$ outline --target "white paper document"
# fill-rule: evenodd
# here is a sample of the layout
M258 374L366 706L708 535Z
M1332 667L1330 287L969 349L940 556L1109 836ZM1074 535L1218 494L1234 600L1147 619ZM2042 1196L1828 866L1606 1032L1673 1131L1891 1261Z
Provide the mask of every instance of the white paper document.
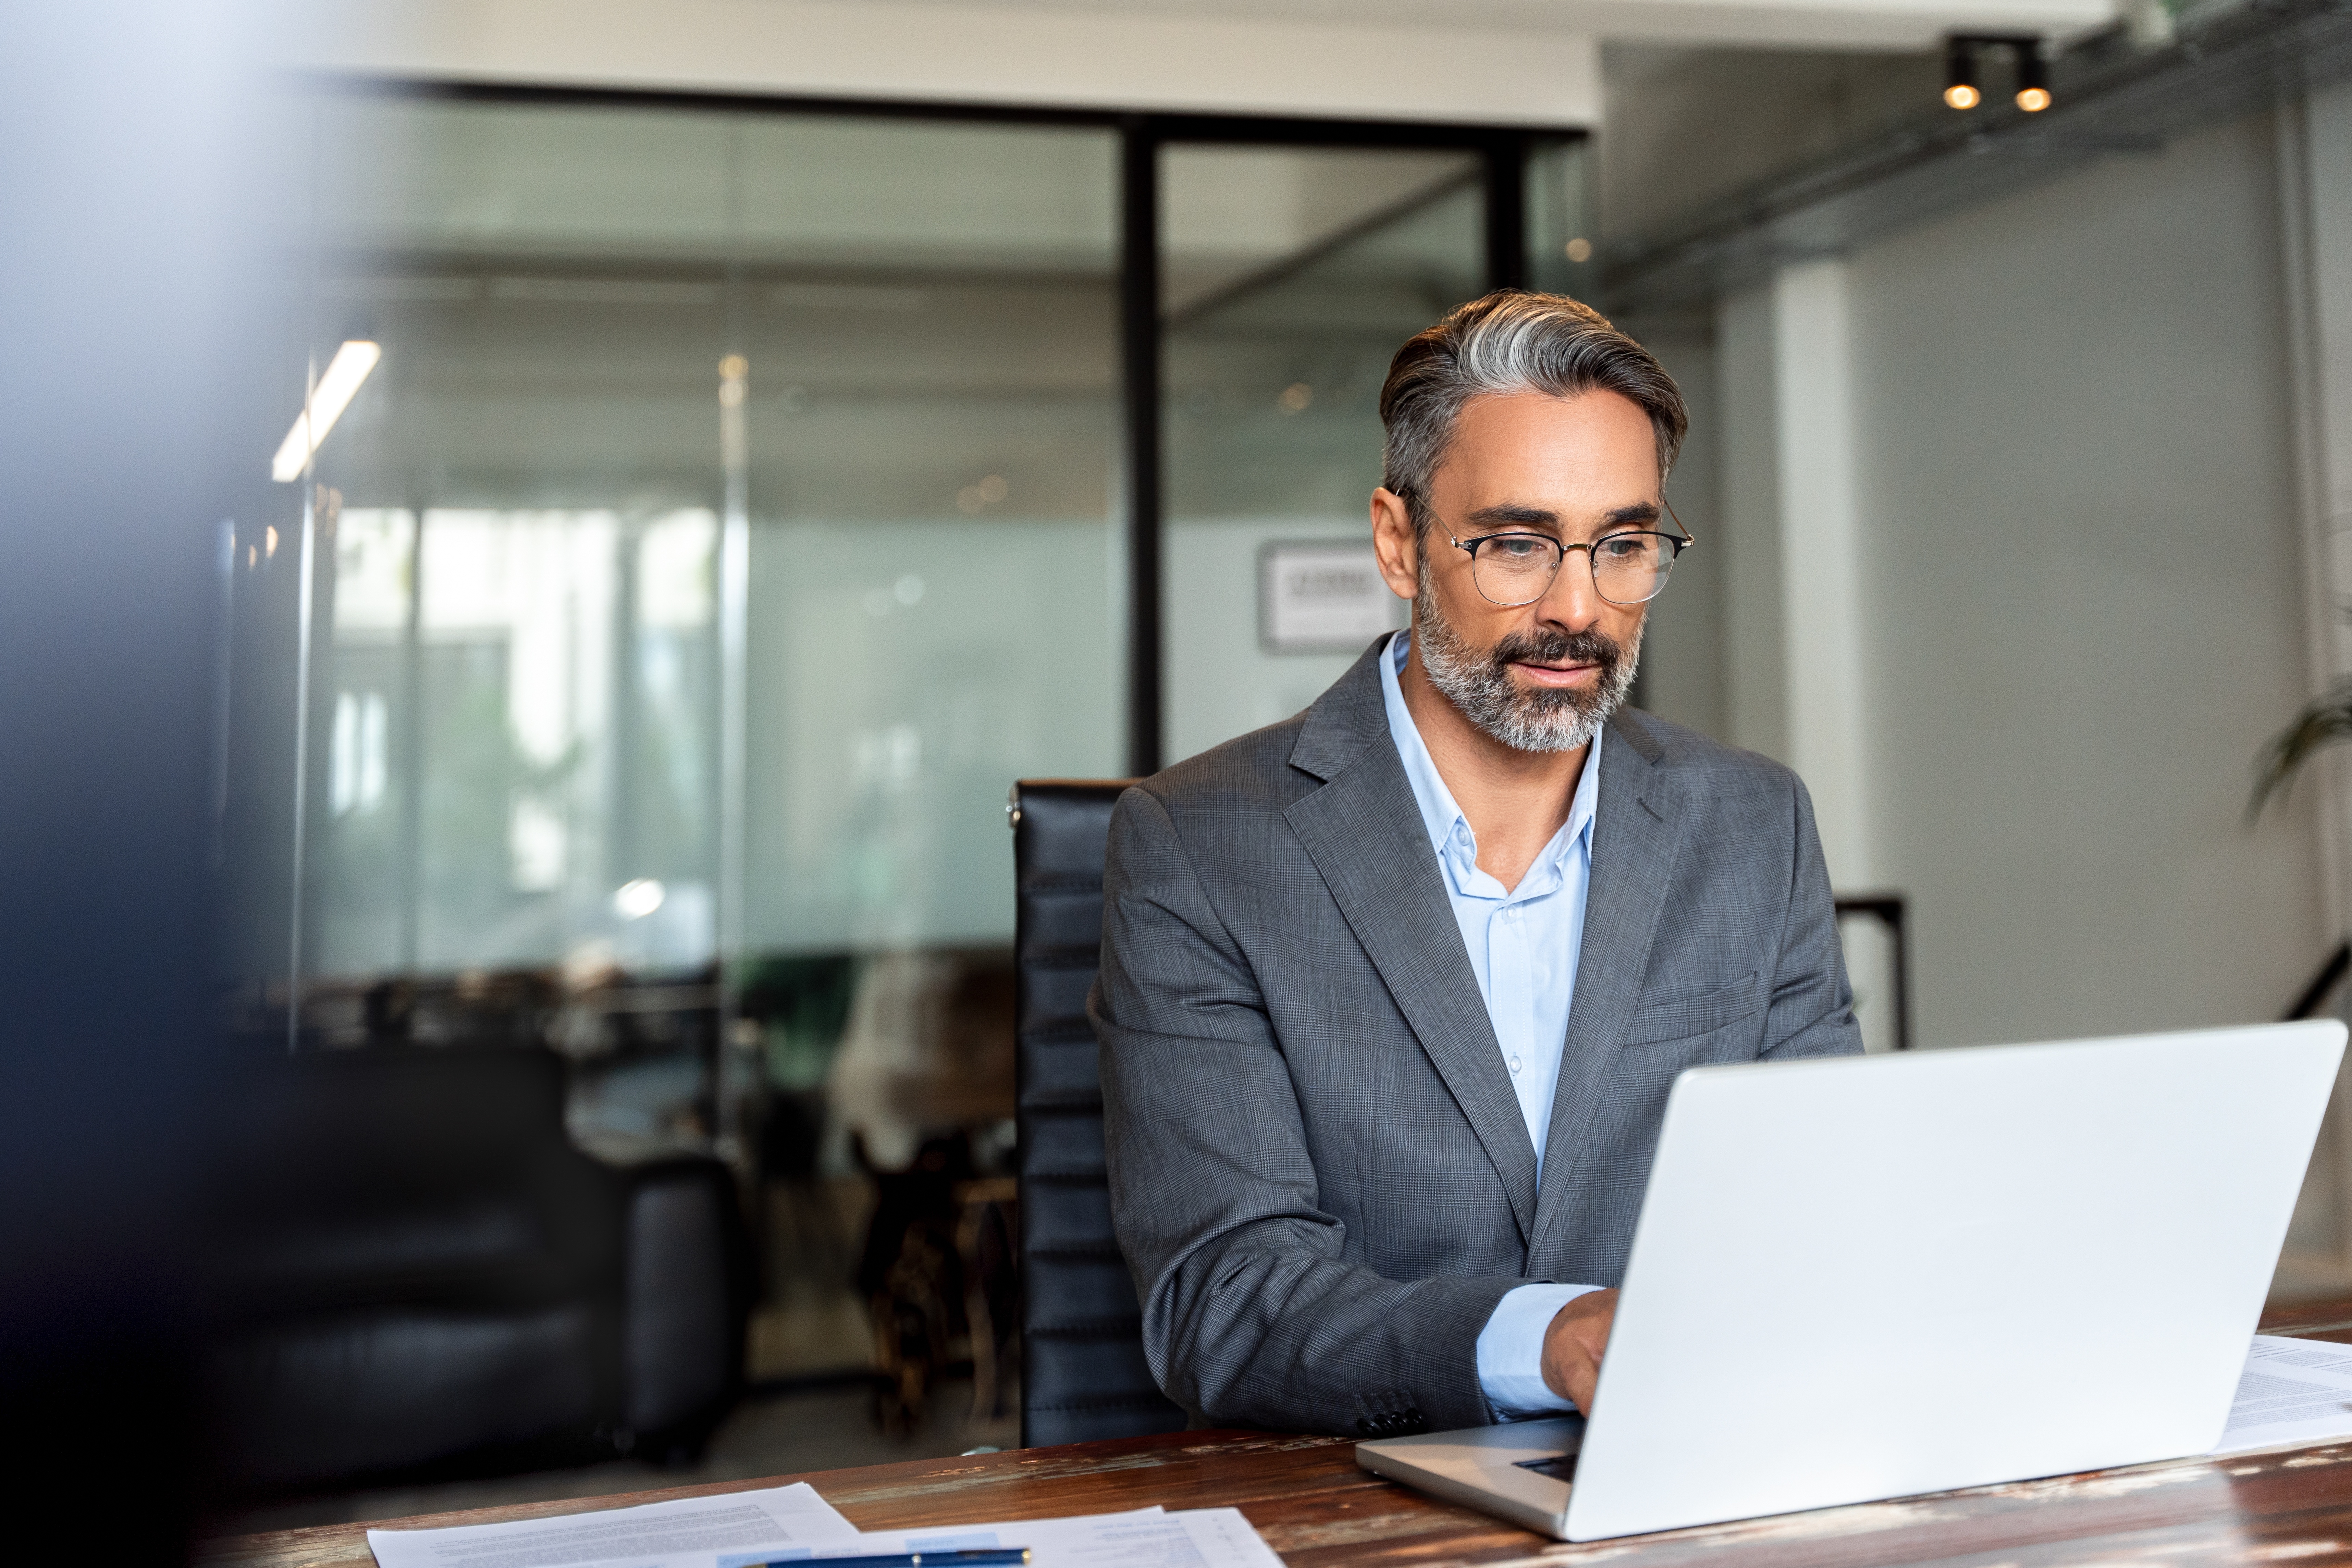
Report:
M1168 1511L1157 1507L1112 1514L861 1533L804 1482L793 1486L506 1523L411 1531L371 1530L367 1538L380 1568L740 1568L777 1562L810 1563L865 1555L994 1548L1027 1548L1033 1568L1282 1568L1281 1562L1234 1508Z
M805 1482L789 1486L511 1522L423 1530L370 1530L366 1538L380 1568L580 1568L590 1563L622 1568L715 1568L719 1561L766 1561L856 1540L856 1528Z
M2253 1340L2221 1440L2210 1452L2218 1454L2352 1436L2352 1346L2258 1334Z
M848 1542L830 1542L777 1557L724 1554L714 1568L749 1568L771 1561L806 1562L819 1568L829 1559L898 1553L1024 1547L1031 1552L1030 1568L1282 1568L1281 1562L1235 1508L1169 1511L1155 1508L1122 1513L967 1525L938 1526L902 1531L866 1532Z

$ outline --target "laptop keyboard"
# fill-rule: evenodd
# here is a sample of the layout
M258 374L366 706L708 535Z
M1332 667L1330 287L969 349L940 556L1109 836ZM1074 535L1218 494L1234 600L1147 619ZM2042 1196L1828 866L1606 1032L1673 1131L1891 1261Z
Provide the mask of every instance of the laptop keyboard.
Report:
M1578 1453L1571 1452L1549 1458L1517 1461L1516 1466L1565 1482L1572 1482L1577 1466Z

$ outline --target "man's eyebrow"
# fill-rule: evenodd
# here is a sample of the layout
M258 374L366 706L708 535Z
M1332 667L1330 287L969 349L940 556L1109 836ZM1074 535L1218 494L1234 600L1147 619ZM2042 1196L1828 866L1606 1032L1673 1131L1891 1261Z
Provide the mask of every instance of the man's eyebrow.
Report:
M1557 529L1560 523L1558 515L1549 510L1517 503L1501 503L1477 509L1468 514L1467 521L1475 527L1496 527L1532 526Z
M1470 511L1465 521L1475 528L1538 527L1558 531L1562 528L1559 515L1548 509L1524 504L1505 502L1485 507ZM1601 522L1603 529L1631 523L1654 523L1663 514L1658 504L1643 500L1618 507L1605 513Z

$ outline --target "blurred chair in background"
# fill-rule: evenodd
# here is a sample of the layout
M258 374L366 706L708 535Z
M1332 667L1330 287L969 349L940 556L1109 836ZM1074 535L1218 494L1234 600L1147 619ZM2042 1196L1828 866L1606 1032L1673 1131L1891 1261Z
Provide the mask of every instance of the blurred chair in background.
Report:
M649 1144L583 1152L565 1135L563 1061L541 1048L379 1048L305 1055L257 1069L238 1099L227 1145L235 1153L215 1197L223 1221L215 1274L216 1326L205 1367L215 1423L215 1481L228 1500L397 1476L494 1472L636 1452L656 1458L695 1455L738 1396L750 1280L731 1175L717 1160Z

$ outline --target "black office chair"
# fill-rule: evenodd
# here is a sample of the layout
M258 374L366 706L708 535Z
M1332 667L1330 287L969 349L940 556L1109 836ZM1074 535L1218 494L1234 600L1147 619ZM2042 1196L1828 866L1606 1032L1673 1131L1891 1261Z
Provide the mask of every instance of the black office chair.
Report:
M1161 1394L1144 1358L1138 1299L1112 1226L1107 1186L1097 1047L1084 1011L1098 962L1103 905L1102 879L1111 810L1126 781L1039 781L1015 784L1007 807L1015 837L1018 1094L1023 1350L1022 1443L1039 1446L1182 1430L1188 1415Z

